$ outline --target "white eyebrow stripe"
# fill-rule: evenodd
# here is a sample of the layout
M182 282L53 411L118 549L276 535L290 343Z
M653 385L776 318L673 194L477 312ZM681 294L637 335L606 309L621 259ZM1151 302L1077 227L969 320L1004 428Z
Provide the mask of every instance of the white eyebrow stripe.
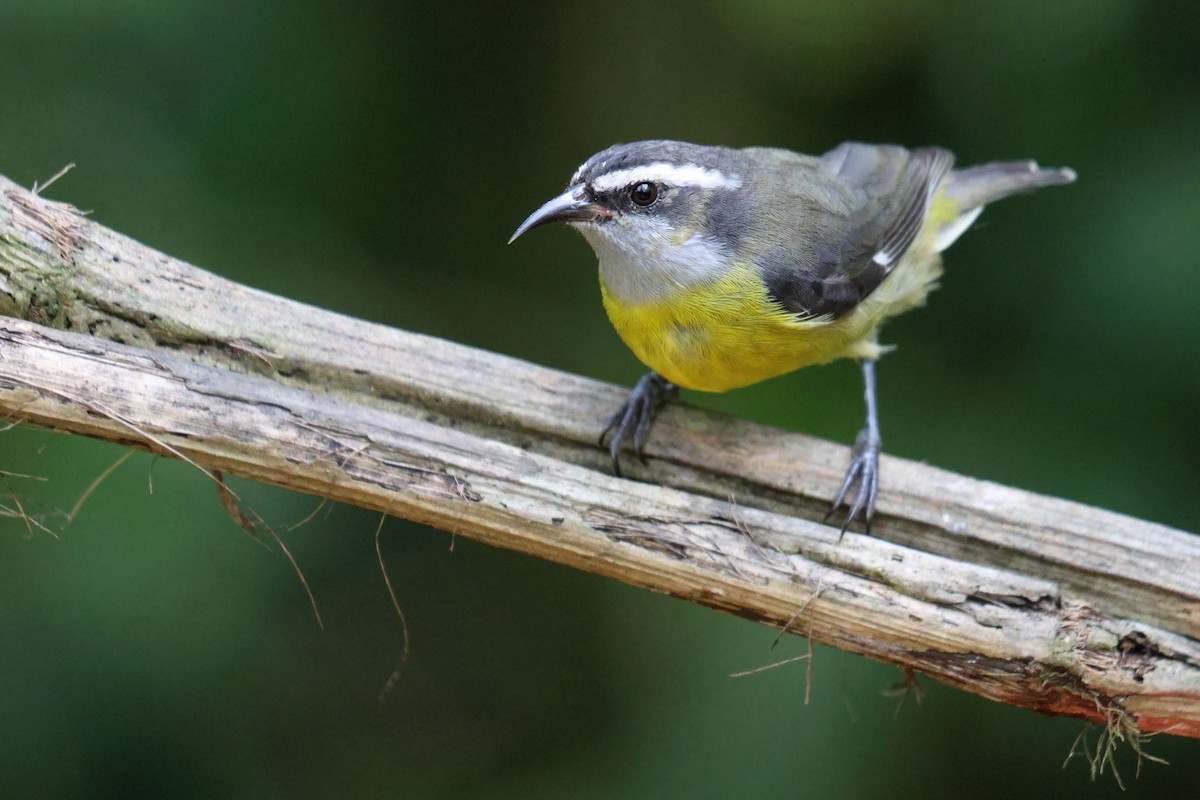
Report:
M739 188L742 184L740 178L694 164L677 165L664 162L655 162L631 168L617 170L597 176L591 184L594 191L605 192L643 181L662 183L672 186L683 186L703 188Z

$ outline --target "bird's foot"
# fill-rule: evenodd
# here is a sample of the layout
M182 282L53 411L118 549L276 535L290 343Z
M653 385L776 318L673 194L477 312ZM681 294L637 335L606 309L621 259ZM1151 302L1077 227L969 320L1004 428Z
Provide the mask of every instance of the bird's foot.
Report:
M857 437L852 453L851 463L833 501L830 509L825 516L826 521L836 512L843 503L852 488L854 492L853 501L849 504L849 509L840 529L840 535L844 535L851 522L863 513L865 529L869 533L871 520L874 514L879 484L879 456L882 444L880 435L869 427L861 430Z
M619 454L622 447L632 432L632 443L635 454L645 463L644 450L645 438L658 407L665 402L678 397L678 387L656 373L648 373L639 380L622 406L608 420L599 438L601 448L611 431L612 436L608 447L611 457L614 474L621 477Z

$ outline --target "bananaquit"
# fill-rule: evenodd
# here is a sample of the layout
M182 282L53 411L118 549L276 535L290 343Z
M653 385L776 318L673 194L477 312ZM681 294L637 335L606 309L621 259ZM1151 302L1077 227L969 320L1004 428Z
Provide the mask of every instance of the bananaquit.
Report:
M623 341L652 372L640 379L622 407L609 419L600 438L601 446L609 433L613 470L620 476L619 452L629 439L639 457L656 408L683 388L720 392L842 357L860 359L865 386L866 425L856 438L850 466L831 506L850 505L842 529L862 513L868 526L875 509L881 442L875 399L875 361L887 348L878 343L878 328L885 319L921 304L941 274L941 255L976 219L986 204L1020 192L1074 181L1072 169L1043 169L1033 162L995 162L952 171L953 153L936 147L908 150L898 146L845 143L818 157L768 147L739 149L657 140L616 145L589 158L573 175L565 191L528 216L510 240L539 225L564 220L582 233L598 256L602 299L609 318Z

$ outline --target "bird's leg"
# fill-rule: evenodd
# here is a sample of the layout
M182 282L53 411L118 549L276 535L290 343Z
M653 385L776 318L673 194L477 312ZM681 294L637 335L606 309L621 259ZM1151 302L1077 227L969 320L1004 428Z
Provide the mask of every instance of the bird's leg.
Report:
M645 463L643 452L646 434L658 408L662 403L678 397L678 387L652 371L640 378L622 406L608 420L599 438L599 443L602 448L609 433L613 434L609 446L614 474L622 476L619 460L619 451L632 432L634 452Z
M860 514L864 512L865 529L869 532L871 519L874 513L879 481L879 456L882 444L879 427L876 403L875 360L863 360L862 367L866 408L866 426L858 433L852 453L852 461L838 490L826 519L841 506L851 488L854 487L854 497L840 531L843 536L849 524Z

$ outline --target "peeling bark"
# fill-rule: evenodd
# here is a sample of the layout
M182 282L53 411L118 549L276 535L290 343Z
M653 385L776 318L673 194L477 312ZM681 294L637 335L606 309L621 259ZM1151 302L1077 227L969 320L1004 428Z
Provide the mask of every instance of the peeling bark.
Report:
M142 246L0 178L0 313L21 319L0 319L0 412L5 418L112 440L186 460L213 476L226 472L431 524L442 529L680 597L937 678L981 696L1038 711L1200 738L1200 538L1162 526L885 457L887 481L871 536L839 532L820 522L848 456L843 447L677 405L665 409L648 444L649 464L630 463L631 481L606 473L607 454L593 446L600 424L623 397L620 389L463 346L352 319L234 284Z

